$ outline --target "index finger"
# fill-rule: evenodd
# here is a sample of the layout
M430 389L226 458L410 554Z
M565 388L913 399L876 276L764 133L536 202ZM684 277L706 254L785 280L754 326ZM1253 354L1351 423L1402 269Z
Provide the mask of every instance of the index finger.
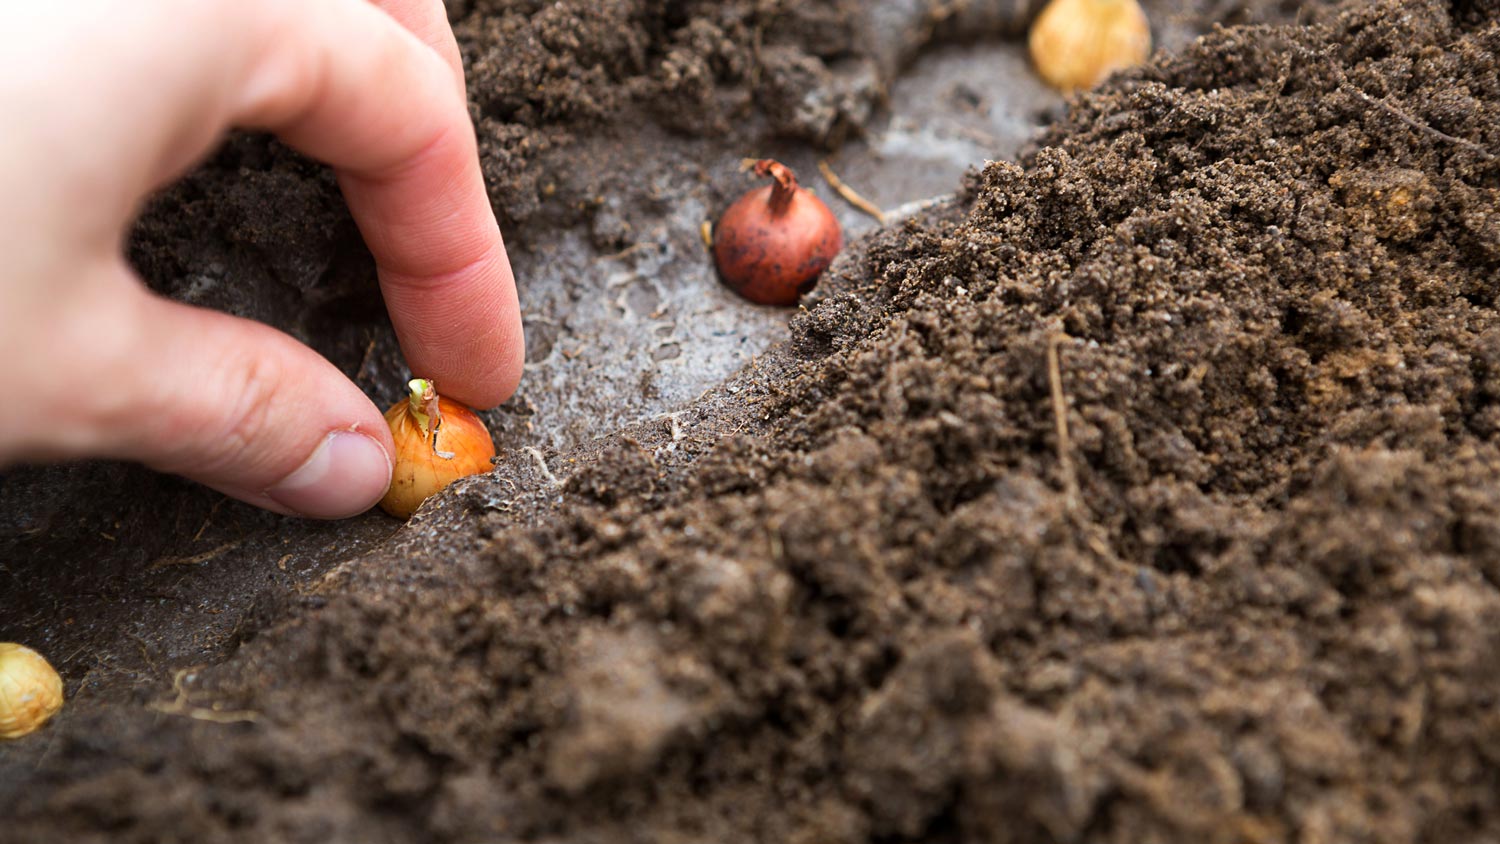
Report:
M370 0L436 52L451 67L462 92L464 75L460 51L448 20L446 7L442 0Z
M438 381L446 394L480 408L495 405L513 393L520 377L525 348L514 281L501 235L483 183L474 133L461 87L454 85L452 65L382 11L360 0L329 0L318 3L271 3L260 7L279 10L272 34L244 82L237 120L276 132L291 145L334 166L349 206L377 264L383 293L401 345L414 374Z

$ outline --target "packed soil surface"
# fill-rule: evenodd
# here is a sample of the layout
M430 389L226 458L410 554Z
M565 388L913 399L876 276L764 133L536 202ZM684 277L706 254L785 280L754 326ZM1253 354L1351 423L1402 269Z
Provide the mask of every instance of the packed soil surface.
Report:
M370 550L237 616L221 662L65 715L33 739L0 748L0 841L711 842L1462 842L1500 838L1500 3L1385 0L1308 13L1269 6L1216 11L1239 20L1079 98L1020 161L977 167L952 200L854 241L773 351L678 412L563 451L507 450L495 473L459 483L401 531L370 521ZM760 4L696 3L640 25L643 3L488 4L452 5L473 75L495 101L475 97L487 143L506 142L488 119L528 126L512 157L486 153L498 204L514 225L565 225L576 204L553 204L529 154L654 102L689 135L712 135L721 113L819 145L861 125L860 73L885 80L912 52L859 39L855 5L799 4L782 34L745 25ZM810 124L755 103L771 78L765 44L830 73L805 90L848 95ZM286 166L268 170L321 204L314 170L294 179ZM680 48L680 74L646 72Z

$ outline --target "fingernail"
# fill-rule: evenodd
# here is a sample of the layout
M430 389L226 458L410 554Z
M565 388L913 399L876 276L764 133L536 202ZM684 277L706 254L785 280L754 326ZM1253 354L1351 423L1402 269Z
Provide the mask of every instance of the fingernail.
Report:
M325 519L345 518L363 512L379 501L389 487L393 466L384 448L374 439L358 432L336 431L331 432L303 464L267 491L267 495L279 504L303 516Z

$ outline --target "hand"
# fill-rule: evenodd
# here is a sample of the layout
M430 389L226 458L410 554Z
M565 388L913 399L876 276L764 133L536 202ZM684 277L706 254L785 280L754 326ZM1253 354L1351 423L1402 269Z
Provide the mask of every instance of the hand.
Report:
M0 410L0 462L93 456L137 460L277 512L323 518L351 516L375 504L389 483L393 445L380 411L328 361L284 334L263 325L165 300L148 291L125 262L120 244L141 199L204 158L229 126L263 129L336 168L342 190L377 264L382 292L412 372L437 380L445 394L478 407L494 406L514 392L522 367L523 337L510 265L483 185L457 48L439 0L46 0L5 4L0 16L0 249L0 357L5 375Z

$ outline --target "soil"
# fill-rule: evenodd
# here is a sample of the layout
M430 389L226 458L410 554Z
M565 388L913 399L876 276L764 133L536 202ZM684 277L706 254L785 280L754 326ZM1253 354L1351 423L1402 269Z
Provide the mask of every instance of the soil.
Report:
M505 458L495 473L461 482L400 531L379 517L290 536L302 548L338 544L282 589L247 587L198 668L179 637L142 650L157 670L121 669L117 682L69 680L75 703L35 739L0 747L0 841L133 841L1450 842L1500 839L1500 488L1500 4L1388 0L1313 11L1253 4L1199 12L1230 23L1075 101L1020 160L975 168L953 198L855 239L776 347L669 415L641 418L610 435L525 446L526 403L494 413ZM612 168L557 169L547 156L609 147L621 122L643 118L696 151L724 130L838 145L871 125L881 105L856 80L885 85L946 27L920 4L801 3L782 25L771 3L478 3L454 3L497 201L519 238L578 224L609 248L632 219L587 196L642 196ZM355 291L362 261L322 173L261 139L243 137L146 219L132 254L163 289L203 272L201 241L226 250L222 275L272 278L303 318L268 314L374 385L400 370L377 310ZM2 634L108 646L68 631L35 563L4 561L28 595L6 592ZM157 499L123 501L121 467L84 466L8 478L0 496L46 502L58 474L83 473L103 510L193 500L164 478ZM224 233L242 206L224 197L247 177L298 209ZM1021 28L1011 3L958 5L997 37ZM14 549L79 535L18 518ZM182 510L182 529L134 530L134 543L181 541L201 512ZM107 580L139 602L142 559ZM63 606L80 606L81 569L68 567ZM644 166L647 184L680 162L668 153ZM701 198L719 203L744 184L723 180ZM282 241L302 244L289 255L244 258ZM146 572L200 571L178 556ZM161 612L190 625L205 609Z

